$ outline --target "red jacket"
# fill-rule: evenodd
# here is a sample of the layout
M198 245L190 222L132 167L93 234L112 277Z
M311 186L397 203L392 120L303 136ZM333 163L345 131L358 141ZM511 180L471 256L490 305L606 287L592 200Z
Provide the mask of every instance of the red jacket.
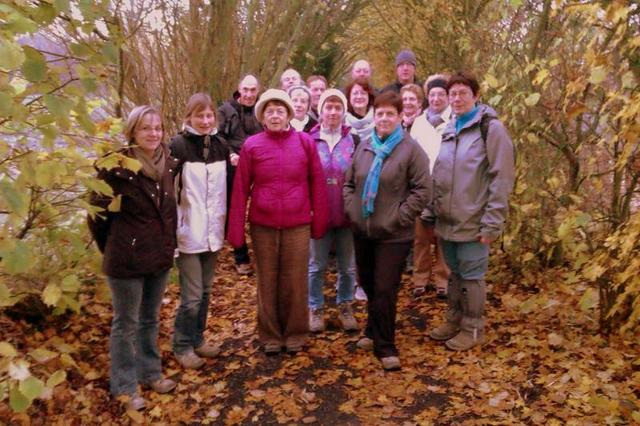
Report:
M290 228L311 223L311 236L315 239L321 238L326 231L328 220L328 208L326 180L315 144L307 134L297 132L291 128L282 132L264 131L247 139L243 147L235 177L230 210L227 239L235 247L241 247L244 243L244 230L246 206L249 196L251 196L249 223L281 229Z

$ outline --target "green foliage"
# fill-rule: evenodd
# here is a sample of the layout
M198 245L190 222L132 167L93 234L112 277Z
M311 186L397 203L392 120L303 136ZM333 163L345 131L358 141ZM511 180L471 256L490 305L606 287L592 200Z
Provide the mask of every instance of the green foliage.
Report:
M4 341L0 343L0 401L8 397L11 409L16 412L24 412L30 407L34 400L41 398L50 398L55 387L62 383L66 380L66 373L62 370L58 370L48 376L46 382L33 375L31 371L32 363L28 361L26 357L22 358L16 349L9 342ZM38 364L45 364L60 354L43 348L38 348L30 353L28 358Z
M120 40L109 11L109 2L72 1L82 14L71 13L71 2L63 0L51 2L16 2L0 5L0 307L6 309L21 303L24 312L61 314L67 311L81 312L80 296L82 285L90 282L95 264L85 224L86 211L91 209L84 198L87 188L110 194L110 188L95 179L93 160L111 148L110 138L119 128L119 121L111 118L109 107L114 99L111 85L115 80ZM27 355L21 354L8 342L0 342L0 403L6 399L15 412L24 412L37 398L49 398L53 388L65 380L66 372L34 374L32 367L60 355L45 348L39 348Z

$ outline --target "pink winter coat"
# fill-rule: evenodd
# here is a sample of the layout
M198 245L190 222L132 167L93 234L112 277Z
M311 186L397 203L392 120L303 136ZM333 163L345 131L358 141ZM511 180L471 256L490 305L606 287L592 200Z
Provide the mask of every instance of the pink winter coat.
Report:
M311 238L320 239L327 230L328 216L327 185L322 166L315 144L307 134L298 132L291 128L282 132L273 132L266 130L247 139L243 147L235 177L230 209L227 239L235 247L240 247L245 243L244 230L246 207L249 196L251 196L249 223L281 229L290 228L311 223Z

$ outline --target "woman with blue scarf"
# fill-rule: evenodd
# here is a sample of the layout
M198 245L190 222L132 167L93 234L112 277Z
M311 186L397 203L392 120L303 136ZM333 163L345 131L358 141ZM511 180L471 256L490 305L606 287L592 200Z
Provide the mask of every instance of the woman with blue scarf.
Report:
M352 165L348 171L344 190L345 210L352 223L356 262L360 284L368 296L367 323L363 336L356 345L361 349L372 350L380 360L385 370L395 370L400 368L399 354L395 344L395 323L397 296L405 260L413 241L415 218L426 206L430 199L431 188L428 158L423 149L401 128L402 98L394 92L385 92L376 97L374 104L374 118L375 128L371 140L359 144L354 154Z

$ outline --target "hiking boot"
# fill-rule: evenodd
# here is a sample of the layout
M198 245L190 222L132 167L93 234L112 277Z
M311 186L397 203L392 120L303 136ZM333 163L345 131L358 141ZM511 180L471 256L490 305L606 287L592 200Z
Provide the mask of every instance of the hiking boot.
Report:
M207 343L203 343L193 351L200 357L209 358L214 358L218 356L220 352L220 347L212 345Z
M185 352L178 355L176 352L175 356L178 362L183 368L188 369L198 369L202 367L206 362L200 357L192 350L189 350Z
M126 410L139 411L143 410L146 406L146 400L142 397L136 393L132 394L123 404Z
M149 388L157 393L161 394L165 394L170 392L176 388L177 384L174 380L164 378L166 379L161 379L148 383L145 387Z
M465 330L461 330L457 335L450 339L445 342L446 347L452 350L457 351L465 351L470 349L478 345L482 345L484 342L484 334L482 331L478 332L473 332Z
M250 275L253 273L253 269L249 263L244 263L240 264L236 264L236 270L239 275L241 275L245 276Z
M367 296L362 287L360 286L356 286L356 288L354 296L356 300L361 301L367 301Z
M303 347L302 344L289 344L287 345L286 346L286 352L290 354L295 354L298 352L302 351Z
M458 334L460 329L458 325L447 321L436 328L432 329L429 334L429 337L434 340L440 341L444 341L448 340L452 338Z
M317 309L310 309L309 314L309 324L310 332L314 333L318 333L324 331L325 325L323 315L323 310L319 308Z
M462 281L457 275L452 273L449 279L447 300L448 308L445 314L445 322L436 328L431 330L429 337L435 340L444 341L451 339L459 333L460 329L460 325L462 318Z
M360 339L359 339L356 345L358 348L367 351L372 351L374 347L374 343L372 339L368 337L364 337Z
M426 292L426 291L425 287L414 287L412 291L412 297L415 299L417 299L423 296Z
M264 345L264 352L268 355L275 355L280 353L281 351L281 345L276 343L268 343Z
M387 371L398 370L401 368L401 364L398 356L390 356L388 357L384 357L380 359L381 362L383 366L383 369Z
M435 285L436 291L436 295L438 299L445 300L447 299L447 286L448 288L447 282L443 282L445 283L439 283Z
M354 317L350 303L345 302L338 305L338 318L344 331L355 331L359 329L358 323Z

